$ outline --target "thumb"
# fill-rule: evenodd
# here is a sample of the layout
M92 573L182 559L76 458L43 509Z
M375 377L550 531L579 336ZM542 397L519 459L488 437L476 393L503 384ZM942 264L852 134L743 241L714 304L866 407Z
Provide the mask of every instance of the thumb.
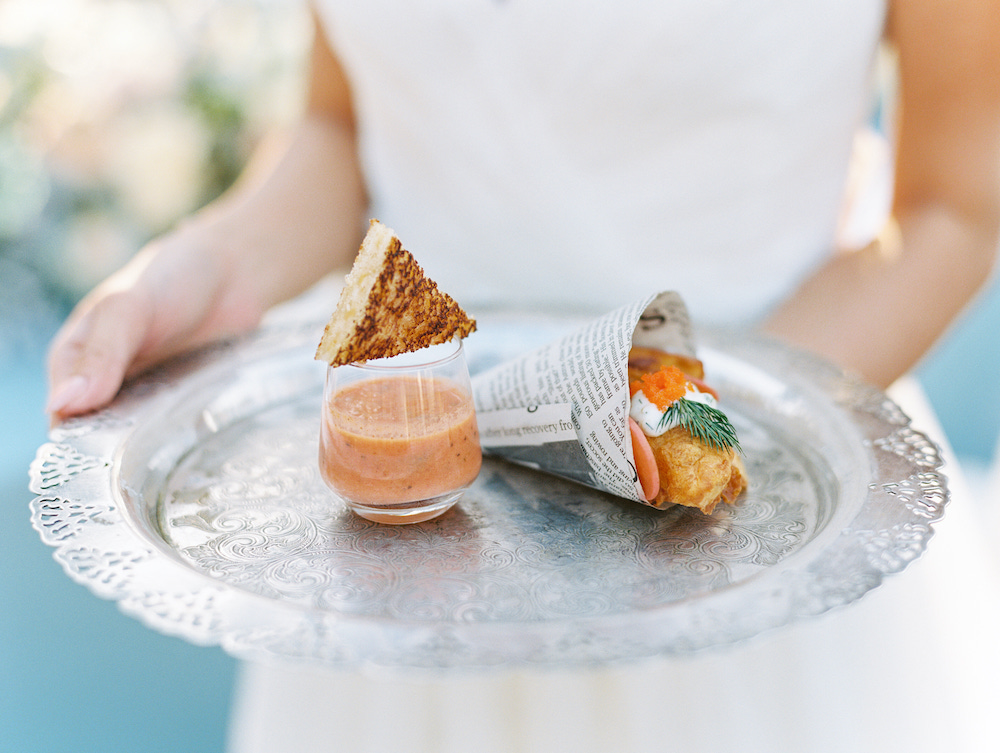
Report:
M89 304L85 302L67 321L54 339L49 354L49 393L46 411L55 419L81 414L102 407L111 401L122 385L125 375L147 336L152 318L150 307L137 292L127 290L108 294Z

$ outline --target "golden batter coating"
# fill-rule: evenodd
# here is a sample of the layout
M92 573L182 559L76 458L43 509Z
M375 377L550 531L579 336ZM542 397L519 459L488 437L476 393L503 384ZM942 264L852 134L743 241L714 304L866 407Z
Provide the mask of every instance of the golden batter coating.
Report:
M648 437L659 470L661 486L659 492L650 503L653 507L661 507L672 503L697 508L706 514L711 514L719 502L732 504L746 486L746 473L742 458L732 449L721 450L694 439L683 427L675 427L657 437Z
M439 290L436 283L427 277L410 252L404 249L392 230L373 219L352 269L347 276L337 306L324 330L315 358L335 366L392 356L448 341L455 337L465 338L475 330L476 324L451 297Z

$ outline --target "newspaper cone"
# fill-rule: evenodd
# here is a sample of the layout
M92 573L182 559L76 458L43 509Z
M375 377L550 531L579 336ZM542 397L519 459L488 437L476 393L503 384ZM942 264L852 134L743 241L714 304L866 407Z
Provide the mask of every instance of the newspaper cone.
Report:
M695 351L690 319L682 298L675 292L662 292L604 315L567 336L473 377L473 388L482 447L488 453L645 504L635 467L628 424L628 355L634 344L694 357Z

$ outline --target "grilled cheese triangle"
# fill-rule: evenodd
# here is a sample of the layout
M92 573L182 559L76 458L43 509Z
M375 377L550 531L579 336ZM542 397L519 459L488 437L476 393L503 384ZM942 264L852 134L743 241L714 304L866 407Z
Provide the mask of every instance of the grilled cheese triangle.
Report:
M476 324L452 298L438 289L437 284L428 278L410 252L404 249L392 229L373 219L353 266L347 277L335 310L325 328L314 358L335 366L392 356L448 341L455 337L463 338L475 331Z

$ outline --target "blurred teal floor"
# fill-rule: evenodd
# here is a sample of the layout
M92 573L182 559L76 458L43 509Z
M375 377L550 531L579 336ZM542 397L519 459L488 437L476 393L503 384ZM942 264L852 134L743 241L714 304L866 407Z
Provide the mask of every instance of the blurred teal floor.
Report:
M194 647L179 639L161 636L119 612L114 604L99 599L66 576L30 524L27 470L38 446L45 441L43 347L29 344L48 341L54 317L44 310L26 319L32 324L12 335L10 309L0 304L0 349L0 503L3 507L3 539L0 548L0 753L214 753L222 749L236 663L219 649Z

